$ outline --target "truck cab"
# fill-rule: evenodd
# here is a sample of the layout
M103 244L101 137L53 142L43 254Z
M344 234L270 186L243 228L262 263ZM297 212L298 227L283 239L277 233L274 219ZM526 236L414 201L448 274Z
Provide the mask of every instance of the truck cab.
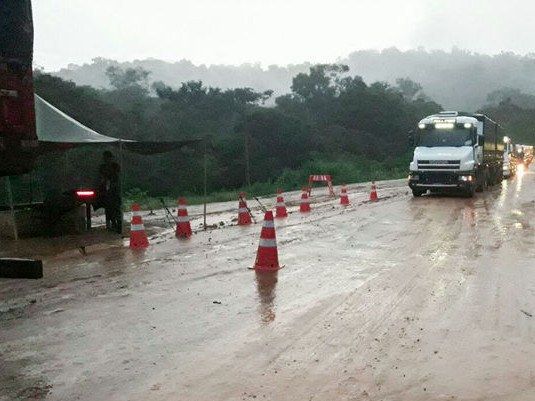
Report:
M428 191L437 192L456 192L471 197L475 191L482 191L488 186L496 184L503 179L503 141L500 135L501 127L484 115L447 111L426 117L419 122L417 131L413 138L415 146L413 158L410 164L409 184L414 196L420 196Z

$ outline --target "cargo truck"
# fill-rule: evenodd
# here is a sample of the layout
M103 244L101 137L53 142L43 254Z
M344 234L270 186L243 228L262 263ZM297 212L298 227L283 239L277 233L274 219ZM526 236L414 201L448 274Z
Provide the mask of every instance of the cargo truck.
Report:
M30 0L0 0L0 177L4 176L24 174L32 170L37 153L38 142L36 133L35 122L34 93L32 72L33 40L33 28L31 4Z
M409 185L415 198L429 192L453 192L472 197L475 191L482 191L486 188L502 181L503 175L504 132L501 126L483 114L474 114L451 111L446 111L424 118L419 122L417 131L413 132L412 138L415 146L413 158L410 164Z

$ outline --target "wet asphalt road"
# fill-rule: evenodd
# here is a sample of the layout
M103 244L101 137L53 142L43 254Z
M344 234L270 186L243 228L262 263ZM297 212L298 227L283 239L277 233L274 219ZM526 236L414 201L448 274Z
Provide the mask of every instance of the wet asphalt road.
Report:
M286 266L276 274L257 274L247 268L253 265L261 224L248 227L227 226L235 216L235 204L220 204L212 219L225 222L224 228L198 233L189 241L177 241L170 230L158 230L148 251L136 254L121 246L90 250L85 257L75 251L47 257L43 281L0 280L0 401L9 400L300 400L535 400L535 219L535 174L530 171L472 199L432 196L412 199L402 181L379 184L379 195L387 198L377 203L366 203L367 187L350 186L351 207L344 209L323 195L307 217L292 212L288 219L276 222L280 262Z

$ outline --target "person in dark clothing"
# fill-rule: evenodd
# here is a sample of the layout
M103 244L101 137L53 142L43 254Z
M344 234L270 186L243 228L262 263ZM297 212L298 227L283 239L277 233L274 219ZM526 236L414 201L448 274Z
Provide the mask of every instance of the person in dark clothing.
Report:
M122 220L120 180L120 165L114 161L114 155L109 151L103 152L103 161L99 168L99 192L100 202L105 209L106 221L106 228L122 234Z

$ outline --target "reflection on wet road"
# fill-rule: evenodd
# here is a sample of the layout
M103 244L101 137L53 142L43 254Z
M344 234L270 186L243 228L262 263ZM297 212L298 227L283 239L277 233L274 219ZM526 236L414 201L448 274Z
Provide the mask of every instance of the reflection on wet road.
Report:
M275 310L275 297L276 293L275 289L278 281L278 272L256 272L255 271L259 302L260 302L259 309L260 320L264 323L269 323L275 320L276 315Z

